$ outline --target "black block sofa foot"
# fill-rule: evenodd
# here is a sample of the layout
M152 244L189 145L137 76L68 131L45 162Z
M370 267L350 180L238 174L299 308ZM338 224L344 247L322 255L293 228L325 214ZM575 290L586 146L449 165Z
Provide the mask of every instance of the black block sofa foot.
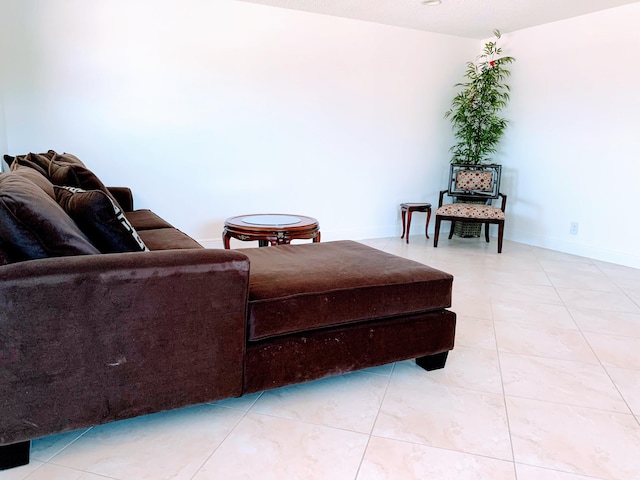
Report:
M448 355L448 351L442 353L416 358L416 364L426 370L430 371L444 368Z
M25 465L29 463L30 455L30 441L26 441L8 445L0 446L0 471Z

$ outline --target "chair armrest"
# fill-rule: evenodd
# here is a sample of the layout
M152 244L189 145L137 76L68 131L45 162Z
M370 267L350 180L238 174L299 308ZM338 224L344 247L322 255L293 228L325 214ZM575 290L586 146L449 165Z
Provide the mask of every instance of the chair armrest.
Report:
M505 194L500 193L497 195L502 198L501 207L500 207L503 212L505 212L506 205L507 199L507 195Z
M133 197L131 189L127 187L107 187L108 190L125 212L129 212L133 211Z
M449 191L447 190L441 190L439 193L439 195L438 208L442 206L443 205L444 195Z
M92 255L33 260L0 266L0 399L0 444L8 444L124 418L240 395L242 390L243 359L245 344L249 273L249 259L241 252L219 249L182 250Z

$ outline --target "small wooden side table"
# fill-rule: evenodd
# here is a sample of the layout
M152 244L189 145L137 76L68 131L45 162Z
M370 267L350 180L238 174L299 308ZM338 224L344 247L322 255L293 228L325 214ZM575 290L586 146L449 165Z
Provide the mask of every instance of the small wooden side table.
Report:
M401 203L401 213L403 230L401 238L404 238L406 233L406 243L409 244L409 234L412 216L412 212L427 212L425 231L426 238L429 239L428 230L429 223L431 215L431 203ZM406 231L405 228L405 219L406 221Z
M294 239L312 239L314 243L320 242L321 238L318 221L314 218L300 215L280 214L252 214L238 216L229 218L225 221L223 233L223 241L225 250L230 248L230 239L234 238L244 241L258 241L260 247L271 245L289 244Z

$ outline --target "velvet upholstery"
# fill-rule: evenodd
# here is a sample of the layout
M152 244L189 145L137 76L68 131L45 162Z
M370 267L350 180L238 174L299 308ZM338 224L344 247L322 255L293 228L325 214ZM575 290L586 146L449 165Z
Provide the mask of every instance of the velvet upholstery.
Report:
M120 208L112 198L101 190L86 190L73 187L64 187L54 186L57 201L94 245L103 253L112 253L149 251L133 226L129 222Z
M245 358L244 394L341 374L365 368L450 351L454 346L456 314L446 310L437 311L365 322L328 329L312 330L256 342L248 342Z
M146 209L139 210L126 212L126 216L136 230L149 230L165 228L173 228L173 226L150 210Z
M113 199L114 198L121 207L126 214L134 210L133 201L133 194L130 188L126 187L113 187L111 186L107 188Z
M21 166L22 166L34 169L44 176L49 178L49 167L51 159L56 152L50 151L50 152L38 154L30 153L23 155L17 155L14 157L4 156L5 160L10 166L11 170L14 170Z
M42 154L30 153L14 157L11 166L12 171L20 166L25 166L36 170L50 181L54 185L75 187L87 190L100 190L111 196L110 191L96 175L76 156L68 153L63 154L59 154L50 149L47 153ZM112 197L112 199L117 202L116 198Z
M306 245L285 245L270 249L241 249L251 260L249 311L249 340L257 340L299 331L447 308L451 305L451 288L453 276L435 269L352 241L338 241Z
M13 172L0 174L0 246L11 263L33 259L62 256L99 254L99 252L62 208L39 187L29 180Z
M245 256L235 251L196 249L191 250L49 258L0 267L0 322L2 334L0 345L0 445L7 444L148 413L240 395L242 391L242 377L249 264Z
M184 233L174 228L163 228L159 229L141 230L138 233L148 248L153 251L158 250L189 249L199 249L203 248L199 243Z
M417 262L389 254L353 241L338 241L239 250L249 258L251 265L249 292L248 336L244 376L244 394L343 373L396 361L446 353L454 347L456 315L444 309L451 305L452 276Z
M56 198L53 184L43 175L36 170L32 168L26 167L19 164L13 171L16 175L20 176L29 180L35 184L39 187L49 196L54 200L56 200Z

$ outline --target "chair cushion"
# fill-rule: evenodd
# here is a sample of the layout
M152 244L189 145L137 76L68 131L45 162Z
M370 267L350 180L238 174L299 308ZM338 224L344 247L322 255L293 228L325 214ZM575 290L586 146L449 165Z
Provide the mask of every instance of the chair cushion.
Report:
M73 221L58 204L39 187L27 179L12 172L0 174L0 245L8 262L15 262L42 258L99 253Z
M501 220L505 220L505 213L499 208L488 205L483 205L463 203L444 204L436 210L436 215L445 216L465 218L490 219Z
M262 248L240 249L250 260L249 313L249 340L258 340L286 334L409 314L443 309L451 305L452 276L423 264L384 252L353 241L332 242L274 246Z

